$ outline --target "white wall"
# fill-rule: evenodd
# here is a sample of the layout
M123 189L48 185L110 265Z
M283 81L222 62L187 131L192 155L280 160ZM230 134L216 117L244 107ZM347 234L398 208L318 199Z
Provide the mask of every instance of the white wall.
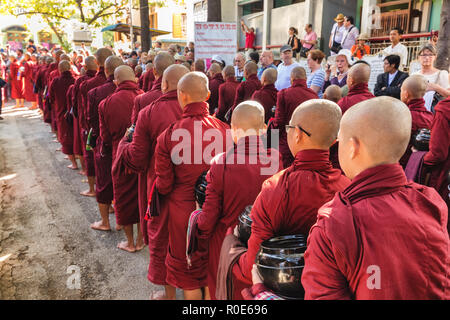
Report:
M271 13L270 44L282 44L287 43L289 37L288 33L289 27L294 27L299 29L300 34L304 27L307 22L304 17L305 2L295 4L272 9Z

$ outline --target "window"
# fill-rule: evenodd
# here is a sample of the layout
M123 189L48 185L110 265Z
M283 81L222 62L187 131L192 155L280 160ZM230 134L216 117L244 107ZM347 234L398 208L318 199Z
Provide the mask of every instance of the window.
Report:
M206 22L207 20L207 2L208 1L204 0L194 4L194 21L197 22Z
M293 4L304 2L306 0L273 0L273 8L276 8Z
M243 16L255 13L262 12L263 10L263 1L261 0L262 1L258 1L247 4L242 5L243 12Z
M173 33L173 38L185 38L186 36L186 14L182 13L180 14L173 14L173 18L172 22L173 26L172 25L173 29L172 35Z

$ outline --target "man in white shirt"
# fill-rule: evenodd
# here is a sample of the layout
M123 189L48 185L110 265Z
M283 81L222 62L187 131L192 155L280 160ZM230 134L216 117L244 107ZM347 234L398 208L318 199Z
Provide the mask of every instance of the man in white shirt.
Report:
M290 77L292 69L301 66L296 62L294 62L293 57L292 47L289 45L283 45L280 50L280 55L282 63L278 65L277 69L278 75L276 83L275 81L275 86L278 91L287 88L291 86Z
M408 52L406 46L402 45L400 42L403 32L400 28L395 28L390 31L390 35L389 35L392 45L388 47L383 50L383 55L386 56L393 54L396 54L400 56L401 61L399 70L403 70L403 66L404 67L407 65L408 59Z
M334 20L337 22L333 25L331 32L329 43L329 48L331 49L336 48L335 52L332 50L330 51L331 55L335 55L336 54L340 51L341 47L340 47L343 37L343 35L346 29L344 25L345 16L341 13L340 12Z
M235 74L236 78L239 82L241 81L244 75L244 66L246 61L245 59L245 55L242 53L240 52L236 54L234 61Z
M351 49L352 47L356 42L357 37L359 36L359 32L357 27L353 24L355 19L351 16L347 16L349 17L345 17L344 24L345 28L346 28L343 34L343 38L341 44L342 49L352 50Z

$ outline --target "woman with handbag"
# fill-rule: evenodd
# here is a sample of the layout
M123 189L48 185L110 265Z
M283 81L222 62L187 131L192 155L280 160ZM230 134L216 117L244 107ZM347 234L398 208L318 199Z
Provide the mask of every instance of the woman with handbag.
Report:
M298 31L295 27L290 27L289 30L289 38L287 44L291 46L292 47L293 57L295 60L297 57L297 52L300 52L300 42L298 38L297 39Z
M302 46L300 50L300 57L307 58L307 55L310 50L314 49L316 44L317 44L317 34L313 31L312 26L312 24L306 24L305 29L304 29L306 33L304 37L304 39L300 40Z

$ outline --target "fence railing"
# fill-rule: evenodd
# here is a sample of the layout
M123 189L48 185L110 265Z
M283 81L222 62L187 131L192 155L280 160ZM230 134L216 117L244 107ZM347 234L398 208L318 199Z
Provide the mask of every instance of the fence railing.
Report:
M405 31L408 30L408 24L409 10L396 10L398 11L387 12L381 13L381 29L374 29L370 32L372 37L385 36L389 35L389 33L394 27L398 27Z

